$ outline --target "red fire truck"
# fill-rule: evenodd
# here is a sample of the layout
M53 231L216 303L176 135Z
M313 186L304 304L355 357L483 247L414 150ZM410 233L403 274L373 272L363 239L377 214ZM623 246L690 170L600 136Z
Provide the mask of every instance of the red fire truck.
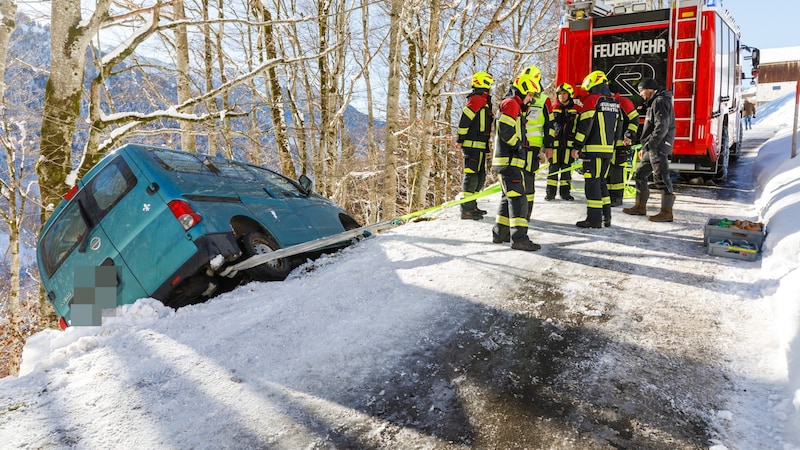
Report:
M648 9L643 0L607 0L603 3L593 0L567 0L565 19L560 29L556 83L568 82L576 87L576 95L583 95L578 88L586 74L594 70L604 70L613 89L628 97L638 106L643 102L635 85L644 77L654 78L674 94L673 102L676 116L676 139L670 167L686 178L702 177L722 181L727 175L729 160L738 156L742 137L741 116L742 47L739 28L726 10L718 6L719 0L671 0L669 9Z

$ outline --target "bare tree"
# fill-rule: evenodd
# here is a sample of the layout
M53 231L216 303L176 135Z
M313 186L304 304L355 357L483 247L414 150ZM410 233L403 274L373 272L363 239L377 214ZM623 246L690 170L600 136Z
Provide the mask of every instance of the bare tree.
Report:
M9 241L8 250L10 278L8 288L8 296L1 297L4 301L0 302L0 349L5 349L9 360L6 368L0 367L0 371L8 370L15 377L18 373L22 347L25 337L21 330L20 279L20 254L22 221L29 192L23 186L23 181L26 175L26 162L24 150L25 135L26 131L23 124L16 124L8 120L5 96L5 70L10 38L16 26L14 19L16 13L17 5L14 0L0 0L0 82L0 145L4 149L5 162L4 167L0 167L0 202L3 206L0 210L0 216L9 230ZM7 321L3 320L3 310L8 310Z
M72 149L77 120L80 116L80 104L87 59L87 49L91 41L109 15L110 0L96 0L94 11L87 20L83 17L81 3L73 0L51 0L51 71L46 86L40 142L40 155L37 165L41 201L45 208L41 217L42 223L48 218L50 212L67 188L65 184L71 171Z

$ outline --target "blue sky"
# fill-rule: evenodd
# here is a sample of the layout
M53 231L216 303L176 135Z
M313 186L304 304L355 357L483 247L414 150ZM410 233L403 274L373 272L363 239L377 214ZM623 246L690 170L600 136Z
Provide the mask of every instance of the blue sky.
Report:
M722 6L728 10L742 30L742 42L746 45L758 48L774 48L800 46L800 35L797 31L798 25L798 17L797 12L800 6L797 0L716 0L721 2Z

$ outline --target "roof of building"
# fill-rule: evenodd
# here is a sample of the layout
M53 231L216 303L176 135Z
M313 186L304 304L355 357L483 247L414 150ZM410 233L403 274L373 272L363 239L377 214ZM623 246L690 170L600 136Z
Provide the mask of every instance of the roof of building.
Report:
M794 61L800 61L800 46L795 46L791 47L760 49L760 65L766 64Z

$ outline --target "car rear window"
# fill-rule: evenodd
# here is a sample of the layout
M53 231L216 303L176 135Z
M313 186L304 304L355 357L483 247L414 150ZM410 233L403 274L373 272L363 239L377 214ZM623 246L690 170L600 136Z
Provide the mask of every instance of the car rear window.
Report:
M86 187L76 194L67 207L52 221L52 225L41 239L40 250L46 273L48 277L52 276L69 254L73 252L86 235L136 184L136 178L123 158L118 156L91 178ZM84 215L81 214L81 208L84 208Z
M78 245L88 231L88 227L81 215L77 200L65 208L58 218L48 230L41 240L39 250L43 260L45 272L50 278L66 258Z

